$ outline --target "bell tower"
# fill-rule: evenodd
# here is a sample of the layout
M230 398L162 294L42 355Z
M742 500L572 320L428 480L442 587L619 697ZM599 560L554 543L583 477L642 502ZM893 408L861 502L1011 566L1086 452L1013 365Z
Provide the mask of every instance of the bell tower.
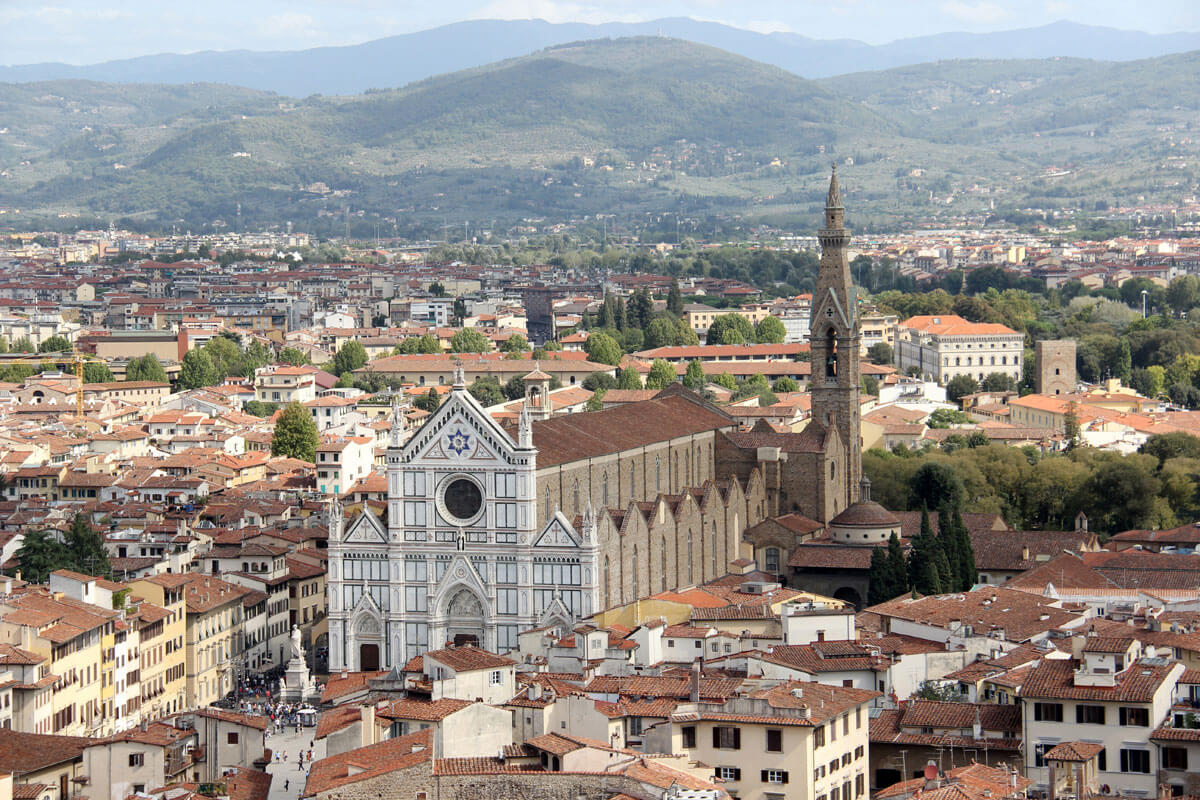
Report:
M861 478L860 391L859 333L856 302L846 250L850 238L844 224L844 209L834 164L826 202L824 226L818 233L822 251L810 322L812 419L841 440L848 456L841 475L824 476L843 485L828 487L836 495L843 495L850 504L858 499Z

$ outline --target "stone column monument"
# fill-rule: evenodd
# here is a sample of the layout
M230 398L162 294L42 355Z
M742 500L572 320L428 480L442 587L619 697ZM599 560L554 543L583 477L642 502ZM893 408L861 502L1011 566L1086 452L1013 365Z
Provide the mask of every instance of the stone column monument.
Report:
M316 693L316 688L305 659L304 651L301 642L301 633L299 627L294 625L291 632L290 649L290 657L285 668L285 675L281 691L281 699L288 702L301 702L313 698Z

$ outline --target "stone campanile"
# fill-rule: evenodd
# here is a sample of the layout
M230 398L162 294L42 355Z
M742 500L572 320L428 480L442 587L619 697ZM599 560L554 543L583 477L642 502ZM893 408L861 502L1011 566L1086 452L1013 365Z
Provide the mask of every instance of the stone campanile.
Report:
M832 496L845 496L847 504L857 501L861 479L860 390L860 373L858 317L847 252L849 234L844 225L844 211L834 165L826 203L824 226L818 233L822 251L810 322L812 419L824 427L828 434L839 438L844 446L845 461L841 476L834 465L824 477Z

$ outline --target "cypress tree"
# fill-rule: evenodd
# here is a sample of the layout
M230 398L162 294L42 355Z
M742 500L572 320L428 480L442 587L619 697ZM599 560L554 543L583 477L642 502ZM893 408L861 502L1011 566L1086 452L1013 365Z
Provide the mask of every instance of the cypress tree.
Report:
M908 590L910 586L908 568L903 549L896 534L892 532L888 542L888 559L892 596L898 596Z
M959 564L960 587L962 591L969 591L977 581L977 568L973 548L973 544L968 530L963 521L960 508L956 506L953 512L953 524L958 540L957 552Z
M628 320L626 305L623 298L617 298L616 312L614 319L615 327L620 330L623 331L629 328L629 318Z
M964 575L961 571L961 559L959 553L960 540L954 524L954 516L948 504L940 510L937 540L944 562L939 558L939 570L942 574L943 591L959 591Z
M937 540L932 531L927 508L922 507L921 530L913 540L909 558L908 571L912 589L921 594L940 594L943 590L944 574L940 568L945 559Z
M894 596L892 592L893 584L889 561L886 551L879 546L872 549L868 578L868 605L875 605L890 600Z

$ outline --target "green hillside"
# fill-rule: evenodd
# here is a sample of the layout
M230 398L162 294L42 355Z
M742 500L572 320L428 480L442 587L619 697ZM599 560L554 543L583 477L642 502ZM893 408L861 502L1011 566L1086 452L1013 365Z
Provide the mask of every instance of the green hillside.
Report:
M1200 90L1185 77L1196 74L1197 53L1121 64L1069 60L938 63L814 82L714 48L672 39L634 38L575 43L483 67L347 98L313 96L300 101L224 85L126 86L82 82L0 85L0 204L22 209L10 224L63 211L158 224L182 221L196 228L232 219L240 202L246 226L296 220L317 231L351 209L362 228L394 222L398 232L438 229L445 219L486 219L512 224L530 216L554 220L605 212L629 219L664 210L701 219L720 216L811 227L831 158L850 161L846 183L860 218L890 225L928 214L931 193L952 210L983 209L997 197L1014 207L1026 202L1115 201L1121 193L1182 192L1196 181L1190 166L1172 173L1172 184L1148 177L1147 160L1196 150L1175 128L1193 120ZM1047 187L1042 172L1067 162L1071 177Z

